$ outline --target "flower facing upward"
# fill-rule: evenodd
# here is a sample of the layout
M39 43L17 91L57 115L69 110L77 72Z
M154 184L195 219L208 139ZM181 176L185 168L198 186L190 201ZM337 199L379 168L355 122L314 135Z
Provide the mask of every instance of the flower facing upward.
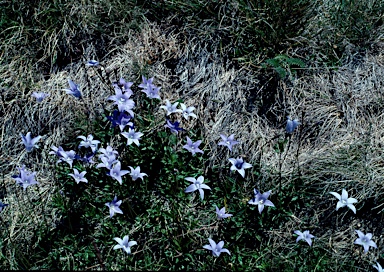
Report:
M148 79L145 78L147 77L142 76L142 80L143 82L139 85L138 86L138 87L143 89L147 89L148 85L149 83L149 85L153 85L153 79L154 79L153 77Z
M356 203L357 203L357 199L353 198L348 198L348 193L344 188L342 191L342 195L339 194L335 192L331 192L329 193L333 195L339 200L336 207L336 210L340 209L339 208L347 206L349 208L356 214L356 209L353 204Z
M153 99L155 98L161 100L160 96L159 95L159 91L161 88L162 87L157 87L152 84L147 83L146 87L141 91L145 93L147 93L146 94L148 98Z
M240 175L244 178L245 174L245 169L253 167L252 166L252 165L246 162L244 162L242 158L238 157L237 159L231 158L227 159L232 163L232 165L230 169L231 171L235 171L234 170L238 171Z
M220 209L216 206L215 205L217 217L218 219L222 219L227 218L232 216L232 214L226 214L225 209L225 207L223 207L223 208L219 210Z
M80 183L78 182L83 182L88 183L88 180L84 177L86 173L86 171L82 171L80 174L78 170L74 168L73 171L74 169L74 174L67 174L71 176L75 179L75 180L78 185Z
M372 236L372 233L367 233L366 235L362 232L358 230L355 230L359 237L355 240L354 244L362 245L364 248L364 252L368 252L370 246L371 247L377 248L377 246L375 242L371 240Z
M295 129L300 123L297 119L291 120L290 116L287 117L286 132L290 134L294 132Z
M96 152L97 148L97 145L101 142L97 140L93 140L93 136L91 134L87 136L87 138L84 136L80 136L76 137L79 138L83 140L83 141L80 142L79 148L82 147L88 148L90 147L92 151L92 152Z
M120 88L115 88L115 95L113 95L107 98L107 100L111 100L116 102L113 103L118 106L118 110L121 112L125 111L129 113L132 117L134 116L134 112L132 110L135 106L135 102L131 99L129 99L131 94L132 93L126 92L124 94Z
M303 232L299 231L300 230L295 230L294 233L298 235L297 240L296 238L296 243L301 240L305 240L309 245L310 246L312 245L312 241L311 239L315 237L316 236L314 236L307 230Z
M43 101L45 98L49 96L49 94L48 93L40 92L33 92L33 94L31 96L35 97L37 102L39 103Z
M381 265L377 262L376 261L376 265L373 265L374 268L378 270L378 272L383 272L384 271Z
M120 238L113 238L118 244L119 245L115 245L113 249L115 250L118 249L122 248L127 254L131 254L131 250L130 247L131 247L138 244L137 243L136 241L130 241L129 243L129 236L127 235L128 236L124 236L123 240Z
M255 193L254 198L253 198L247 203L254 205L258 205L258 208L260 215L264 208L264 206L268 206L275 207L273 203L269 200L267 199L269 196L271 192L272 191L268 191L262 194L255 189Z
M111 146L107 146L107 148L106 149L102 148L101 147L98 151L103 154L99 155L99 158L104 156L109 157L114 156L114 158L118 155L118 151L114 150Z
M200 194L201 199L203 200L204 198L204 193L203 189L207 189L211 190L211 188L205 184L203 184L204 180L204 178L203 176L199 176L198 179L192 178L194 177L188 177L184 179L193 183L186 188L185 192L187 193L192 192L198 190Z
M35 179L36 172L28 172L30 171L26 170L24 164L22 167L18 167L19 171L19 175L17 175L11 176L15 179L16 183L23 187L24 190L29 186L36 184L38 184L38 183Z
M123 136L127 138L127 145L132 145L130 144L134 143L138 146L140 146L139 139L140 141L141 136L145 135L144 134L140 132L135 132L135 130L130 128L128 132L123 132L121 133Z
M231 152L232 150L232 148L234 145L239 143L238 141L234 140L234 134L231 134L228 138L226 135L222 134L220 134L221 137L223 141L219 142L218 145L223 145L228 147Z
M197 153L205 153L201 150L200 150L198 146L200 145L202 141L200 140L197 141L193 143L191 139L187 136L187 144L182 147L186 149L194 155Z
M229 253L227 254L231 255L228 249L223 248L224 245L224 241L220 241L220 242L216 244L212 239L208 238L210 244L208 245L204 245L203 248L206 249L211 250L214 257L219 257L222 252Z
M28 132L25 136L21 134L20 135L22 138L23 144L24 144L27 151L28 152L32 151L33 147L38 148L37 144L36 144L41 138L41 136L39 136L32 138L31 136L31 132Z
M139 178L140 178L143 180L144 175L145 176L149 176L145 173L141 173L140 170L140 166L139 166L134 169L133 167L129 166L130 170L131 168L130 174L133 180L134 181Z
M166 119L167 123L164 127L168 128L172 131L170 132L173 133L178 134L178 131L183 131L184 129L179 127L180 123L176 121L173 123L168 119Z
M118 207L121 205L122 201L122 200L117 201L117 196L115 196L113 200L110 202L104 204L108 207L109 207L110 214L110 218L116 213L118 213L123 214L122 210Z
M197 118L196 114L193 113L193 112L195 109L196 108L192 106L188 107L185 104L181 103L180 102L180 106L182 111L182 115L187 121L189 118L190 117Z
M68 95L69 94L70 94L77 98L81 99L82 97L82 95L78 87L79 86L75 84L72 80L68 79L68 84L69 82L70 89L64 89Z
M110 169L110 173L109 173L111 177L115 179L122 185L122 176L129 173L129 171L127 170L121 170L121 165L120 161L118 161L114 164L113 168Z
M166 105L160 106L160 108L162 108L166 110L167 112L167 116L173 113L182 112L182 110L178 109L177 108L177 107L179 103L180 102L176 102L173 104L171 104L169 100L166 100Z

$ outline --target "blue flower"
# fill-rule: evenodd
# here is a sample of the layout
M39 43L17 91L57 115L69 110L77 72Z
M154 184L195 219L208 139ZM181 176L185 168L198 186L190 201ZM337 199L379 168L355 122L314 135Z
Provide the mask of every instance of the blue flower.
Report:
M371 240L372 238L372 233L367 233L366 235L362 232L358 230L355 230L359 237L355 240L354 244L362 245L364 247L364 251L365 253L368 252L370 246L371 247L377 248L377 246L375 242Z
M95 60L89 60L88 62L87 60L86 66L92 67L90 66L95 67L99 65L99 62Z
M194 155L197 153L205 153L201 150L200 150L198 146L200 145L202 141L200 140L197 141L193 143L191 139L187 136L187 144L182 147L186 149Z
M197 179L190 177L185 178L185 180L192 182L194 184L189 185L186 189L185 191L186 193L193 192L197 190L199 191L201 199L203 200L204 198L204 193L203 189L207 189L211 190L211 188L205 184L203 184L204 180L204 178L203 176L199 176Z
M75 179L75 180L78 185L80 183L78 182L83 182L88 183L88 180L84 177L86 173L86 171L82 171L80 174L79 171L76 169L72 169L74 170L74 174L67 174L71 176Z
M35 97L37 102L39 103L43 101L45 98L49 96L49 94L48 93L40 92L33 92L33 94L31 96Z
M203 248L206 249L211 250L214 257L219 257L222 252L228 253L230 256L230 253L228 249L223 248L224 245L224 241L220 241L220 242L216 244L212 239L208 238L210 244L208 245L204 245Z
M220 138L221 137L223 141L219 142L218 145L223 145L228 147L231 152L232 150L232 148L234 145L239 143L238 141L234 140L234 134L231 134L228 138L226 135L222 134L220 134Z
M131 250L130 247L131 247L138 244L137 243L136 241L130 241L129 243L129 236L127 235L128 236L124 236L123 241L122 239L117 237L113 238L117 243L118 241L118 245L115 245L113 248L114 250L122 248L127 254L131 254Z
M168 119L166 119L167 124L163 127L169 128L170 129L172 133L178 134L178 131L183 131L184 129L179 127L179 125L180 123L176 121L173 123Z
M26 170L24 164L22 167L18 167L19 171L19 175L13 176L11 176L15 179L16 183L23 187L24 190L29 186L36 184L38 184L38 183L35 179L36 172L33 172L33 173Z
M23 144L24 144L27 151L28 152L32 151L33 147L38 148L37 144L36 144L41 138L41 136L39 136L32 138L31 136L31 132L28 132L25 136L21 134L20 135L22 138Z
M254 205L258 205L258 208L260 215L264 208L264 206L268 206L275 207L273 203L269 200L267 199L271 193L271 191L268 191L262 194L255 189L255 196L247 203Z
M219 210L219 208L215 205L217 217L218 219L222 219L227 218L232 216L232 214L227 214L225 210L225 207L223 207L223 208Z
M123 214L122 210L118 207L121 205L122 201L122 200L117 201L117 197L116 195L112 201L104 204L109 207L110 214L110 218L116 213L118 213Z
M79 86L75 84L72 80L68 79L69 87L71 88L67 89L63 89L65 90L67 94L70 94L77 98L81 99L82 97L82 95L78 87Z
M297 119L291 120L290 116L287 117L286 132L290 134L294 132L295 129L300 123Z

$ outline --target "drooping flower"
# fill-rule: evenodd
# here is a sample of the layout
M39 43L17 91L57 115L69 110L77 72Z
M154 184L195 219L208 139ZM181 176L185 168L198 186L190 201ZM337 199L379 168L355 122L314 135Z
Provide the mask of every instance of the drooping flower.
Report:
M25 165L21 166L23 167L17 167L19 170L19 175L17 175L11 176L15 179L16 183L23 187L24 190L29 186L36 184L38 184L38 183L35 179L36 172L29 172L29 171L25 169Z
M300 123L297 119L291 120L290 116L287 117L286 132L290 134L294 132L295 129Z
M101 142L97 140L93 140L93 134L92 136L91 134L87 136L87 138L84 136L80 136L76 137L79 138L83 140L84 141L81 141L78 147L78 148L83 147L88 148L90 147L92 151L92 152L96 152L97 148L97 145Z
M223 208L219 210L220 209L216 206L215 205L217 217L218 219L222 219L227 218L232 216L232 214L227 214L225 210L225 207L223 207Z
M237 171L238 171L240 175L244 178L245 174L245 169L251 168L252 166L252 165L246 162L244 162L242 158L238 157L237 159L231 158L227 159L232 163L232 165L230 169L232 171L236 170Z
M349 208L356 214L356 209L353 204L356 203L357 203L357 199L353 198L348 198L348 192L344 189L342 189L342 195L339 194L335 192L331 192L329 193L333 195L339 200L336 207L336 210L340 209L339 208L347 206Z
M212 239L208 238L210 244L208 245L204 245L203 248L206 249L211 250L214 257L219 257L222 252L229 253L227 254L231 255L228 249L223 248L224 245L224 241L220 241L220 242L216 244Z
M271 193L271 191L268 191L262 194L255 189L255 193L254 197L247 203L254 205L258 205L258 208L260 215L264 208L264 206L268 206L275 207L274 205L268 198Z
M104 204L109 207L110 215L110 219L116 213L118 213L123 214L122 210L118 207L121 205L122 201L122 200L117 201L117 196L115 196L113 200L110 202Z
M75 167L74 170L73 168L74 172L75 173L71 174L73 173L67 174L73 177L74 178L76 183L79 184L81 182L89 183L88 182L88 180L84 177L86 173L86 171L82 171L80 174L79 172Z
M88 62L87 60L86 66L91 67L95 67L99 65L99 62L95 60L89 60Z
M33 147L38 148L37 144L36 144L42 137L43 136L39 136L32 138L31 136L31 132L28 132L25 136L21 134L20 135L22 138L23 144L24 144L27 151L27 152L31 152L33 148Z
M123 136L127 138L127 145L132 145L130 144L134 143L138 146L140 146L139 140L142 140L140 139L144 134L140 132L135 132L135 130L130 128L128 132L123 132L121 133Z
M234 134L231 134L228 138L226 135L222 134L220 134L220 138L221 137L223 141L219 142L218 145L223 145L228 147L231 152L232 150L232 148L234 145L239 143L238 141L234 140Z
M203 189L207 189L211 190L211 188L205 184L203 184L204 180L204 176L200 176L196 179L190 176L184 179L193 183L187 187L185 191L187 193L193 192L197 190L199 191L201 199L203 200L204 198L204 193Z
M121 186L122 184L122 176L129 173L129 171L127 170L121 170L121 165L120 161L117 161L110 170L110 171L109 175L113 178L117 180L120 184Z
M307 230L303 232L299 231L300 230L295 230L294 233L298 235L297 240L296 238L296 243L301 240L305 240L309 245L310 246L312 245L312 241L311 239L315 237L316 236L314 236Z
M354 243L355 244L361 245L364 247L364 251L365 253L368 252L370 246L371 247L378 248L375 242L371 240L372 238L372 233L367 233L366 235L362 232L360 230L356 230L354 231L358 234L359 238L356 239Z
M198 146L200 145L202 141L200 140L197 141L193 143L191 139L187 136L187 144L182 147L186 149L194 155L197 153L205 153L201 150L200 150Z
M183 117L187 120L189 120L189 117L197 118L196 114L193 113L193 112L195 109L195 107L191 106L190 107L186 107L186 105L182 103L180 103L180 105L182 112Z
M113 95L107 98L107 100L111 100L116 102L113 103L118 106L118 110L121 112L125 111L129 113L132 117L134 116L134 112L132 110L135 106L135 102L131 99L129 99L129 98L131 94L128 92L123 93L121 89L119 88L115 88L115 95Z
M65 90L67 94L70 94L77 98L81 99L82 97L82 95L78 87L79 86L75 84L72 80L68 79L69 87L71 88L67 89L63 89Z
M171 130L171 134L172 133L178 134L178 131L183 131L184 129L179 127L179 124L181 124L177 121L176 120L173 124L169 119L166 119L167 124L163 127L169 128Z
M131 250L130 248L135 245L137 245L137 242L135 241L130 241L129 243L129 236L127 235L125 236L124 236L123 240L120 238L116 238L118 237L113 238L118 244L119 245L115 245L113 249L115 250L118 249L122 248L127 254L131 254Z
M130 166L127 166L131 169L130 174L133 180L134 181L139 178L140 178L143 180L144 175L145 176L149 176L145 173L141 173L140 170L140 166L138 166L135 168L134 168Z
M177 107L179 103L180 102L176 102L173 104L171 104L169 100L166 100L166 105L160 106L160 108L162 108L166 110L167 112L167 116L173 113L182 112L182 110L178 109L177 108Z
M42 102L45 98L49 96L50 94L42 92L33 92L31 96L36 98L36 100L38 103Z
M4 208L10 204L8 204L2 203L0 200L0 213L3 209Z
M374 264L373 267L378 270L378 272L384 272L382 267L377 261L375 266Z

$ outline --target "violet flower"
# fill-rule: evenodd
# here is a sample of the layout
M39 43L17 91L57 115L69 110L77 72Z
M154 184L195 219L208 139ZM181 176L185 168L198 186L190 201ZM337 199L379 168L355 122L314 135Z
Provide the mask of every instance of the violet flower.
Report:
M201 199L203 200L204 198L204 193L203 189L207 189L211 190L211 188L205 184L203 184L204 180L204 178L203 176L199 176L198 179L192 178L194 177L188 177L184 179L193 183L186 188L185 192L188 193L193 192L197 190L199 191Z
M100 163L95 167L98 168L104 167L107 168L109 170L111 170L113 165L119 161L115 159L117 158L113 155L114 156L103 156L98 158L103 162L101 163Z
M142 91L142 92L146 93L147 97L151 99L155 99L154 98L161 100L160 96L159 95L159 91L161 88L162 87L157 87L151 84L147 83L146 89L145 87Z
M117 196L115 196L113 200L110 202L104 204L109 207L110 217L111 218L116 213L118 213L123 214L122 210L118 207L121 205L122 201L122 200L117 201Z
M21 134L20 135L22 138L23 144L24 144L27 151L27 152L31 152L33 148L33 147L38 148L37 144L36 144L42 137L43 136L39 136L32 138L31 136L31 132L28 132L25 136Z
M305 240L309 245L310 246L312 245L312 241L311 239L315 237L316 236L314 236L307 230L303 232L299 231L300 230L295 230L294 233L298 235L297 240L296 238L296 243L301 240Z
M142 80L143 82L139 85L138 86L138 87L143 89L147 89L148 85L153 85L153 79L154 79L153 77L148 79L147 81L146 77L142 76Z
M371 240L372 238L372 233L367 233L366 235L362 232L359 230L355 230L359 237L355 240L354 244L362 245L364 247L364 251L365 253L368 252L370 246L371 247L377 248L377 246L375 242Z
M16 183L23 187L24 190L29 186L36 184L38 184L38 183L35 179L36 172L29 172L29 171L25 169L25 165L21 166L23 167L17 167L19 170L19 175L11 176L15 179Z
M95 67L99 65L99 62L95 60L89 60L85 65L89 67Z
M131 89L131 87L133 84L133 82L126 82L123 78L119 78L121 79L117 82L113 84L113 85L115 89L117 88L121 90L123 92L130 97L133 93Z
M75 181L78 185L81 181L82 182L88 183L88 180L84 177L86 173L86 171L82 171L80 174L78 170L74 168L73 171L74 169L74 174L70 173L71 174L67 174L71 176L75 179Z
M121 89L119 88L115 88L115 95L113 95L107 98L107 100L112 100L116 102L114 104L118 105L118 110L121 112L125 111L129 113L132 117L134 116L134 112L132 110L135 106L135 102L131 99L129 99L129 98L131 94L128 92L123 93Z
M205 153L201 150L200 150L198 146L200 145L202 141L200 140L197 141L193 143L191 139L187 136L187 144L182 147L186 149L194 155L197 153Z
M33 92L31 96L36 98L36 100L38 103L42 102L45 98L49 96L50 94L42 92Z
M254 191L255 193L254 198L251 199L248 203L252 205L258 205L258 208L260 215L264 208L264 206L268 206L275 207L273 203L269 200L267 199L271 193L271 191L268 191L262 194L255 189Z
M114 164L113 168L110 169L110 173L109 174L110 176L118 181L121 186L122 184L122 179L121 177L130 172L127 170L121 170L121 165L120 161L118 161Z
M79 146L78 147L78 148L83 147L87 148L90 147L93 153L95 153L97 149L97 145L101 142L97 140L93 140L93 136L91 134L87 136L87 138L84 137L86 136L80 136L76 137L79 138L83 140L84 141L81 141Z
M67 89L63 89L65 90L67 94L70 94L77 98L81 99L82 97L82 95L78 87L79 86L75 84L72 80L68 79L69 87L71 88Z
M238 141L234 140L234 134L231 134L228 138L226 135L222 134L220 134L220 138L221 137L223 141L219 142L218 145L223 145L228 147L231 152L232 150L232 148L234 145L239 143Z
M233 216L232 214L227 214L225 210L225 207L223 207L223 208L219 210L219 208L215 205L217 217L219 220L222 219L227 218Z
M237 159L231 158L227 159L232 163L232 165L230 169L232 171L236 170L244 179L245 173L245 169L251 168L252 166L252 165L246 162L244 162L242 158L238 157Z
M203 248L206 249L211 250L214 257L219 257L222 252L229 253L227 254L231 255L228 249L223 248L224 245L224 241L220 241L220 242L216 244L212 239L208 238L210 244L208 245L204 245Z
M167 124L163 127L169 128L171 130L171 134L172 133L178 134L178 131L183 131L184 129L179 127L179 125L180 123L176 121L173 123L168 119L166 119Z

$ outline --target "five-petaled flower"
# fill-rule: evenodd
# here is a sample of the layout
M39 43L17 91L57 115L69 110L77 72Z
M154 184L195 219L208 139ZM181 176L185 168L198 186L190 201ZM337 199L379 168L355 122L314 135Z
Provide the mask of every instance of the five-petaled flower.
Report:
M220 134L221 137L223 141L219 142L218 145L223 145L228 147L231 152L232 150L232 148L234 145L239 143L238 141L234 140L234 134L231 134L228 138L226 135L222 134Z
M244 179L245 173L245 169L253 167L252 166L252 165L246 162L244 162L242 158L238 157L237 159L231 158L227 159L232 163L232 165L230 169L231 171L235 170L239 172L239 173Z
M130 166L128 167L131 169L130 174L133 180L134 181L139 178L140 178L143 180L144 175L145 176L149 176L145 173L141 173L140 170L140 166L138 166L135 168L134 168Z
M39 103L43 101L45 98L49 96L49 94L48 93L40 92L33 92L31 96L35 97L37 102Z
M148 82L147 83L145 87L142 91L142 92L146 93L147 97L151 99L155 99L154 98L161 100L160 95L159 97L159 92L161 88L162 87L157 87L152 84ZM144 85L140 84L139 87Z
M120 78L118 82L114 83L113 85L115 89L118 88L124 92L129 96L133 94L132 90L131 89L132 84L133 86L133 82L127 82L122 78Z
M188 107L184 104L182 103L180 103L180 106L182 111L182 115L187 121L189 118L190 117L197 118L196 114L193 113L193 110L195 110L195 107L192 106Z
M120 161L118 161L114 164L113 168L110 169L110 171L109 175L113 178L117 180L120 184L121 186L122 184L122 179L121 177L130 172L127 170L121 170L121 165Z
M131 247L138 244L137 243L136 241L130 241L129 243L129 236L127 235L125 236L124 236L123 240L120 238L116 238L118 237L113 238L117 243L118 241L118 245L115 245L113 248L114 250L122 248L127 254L131 254L131 250L130 247Z
M286 132L290 134L294 132L295 129L300 123L297 119L291 120L290 116L287 117Z
M177 108L177 107L179 103L180 102L176 102L173 104L171 104L169 100L166 100L166 105L160 106L160 108L162 108L166 110L167 112L167 116L173 113L182 112L182 110L178 109Z
M121 134L125 137L127 138L127 145L132 145L130 144L134 143L138 146L140 146L139 140L141 140L141 136L145 135L144 134L140 132L135 132L135 130L131 128L130 127L128 132L122 132Z
M142 80L143 82L139 85L138 86L139 88L146 89L148 88L148 85L153 85L153 79L154 79L153 77L148 79L147 80L145 76L142 76Z
M296 238L296 243L301 240L305 240L309 245L310 246L312 245L312 241L311 239L316 237L314 236L307 230L303 232L299 231L300 230L295 230L294 233L298 235L297 240Z
M125 111L129 113L132 117L134 116L134 112L132 110L135 106L135 102L131 99L129 99L131 95L132 92L127 91L123 93L121 88L115 88L115 95L113 95L107 98L107 100L110 100L115 101L114 104L118 105L118 110L121 112Z
M23 167L18 167L20 173L17 175L11 176L15 179L16 183L23 187L24 190L29 186L36 184L38 184L38 183L35 179L36 172L29 172L29 171L25 169L25 165L21 166Z
M122 210L118 207L121 205L122 201L122 200L117 201L117 196L115 196L113 200L110 202L104 204L108 207L109 207L110 214L110 218L116 213L118 213L123 214Z
M186 193L193 192L197 190L199 191L201 199L203 200L204 198L204 193L203 189L207 189L211 190L211 188L205 184L203 184L204 180L204 178L203 176L199 176L197 179L190 177L185 178L185 180L192 182L194 184L189 185L186 189L185 191Z
M82 95L78 87L79 86L75 84L72 80L68 79L69 87L71 88L67 89L63 89L65 90L67 94L70 94L77 98L81 99L82 97Z
M25 136L21 134L20 135L22 138L23 144L24 144L27 151L28 152L32 151L33 147L38 148L37 144L36 144L41 138L41 136L39 136L32 138L31 136L31 132L28 132Z
M96 152L97 148L97 145L101 142L97 140L93 140L93 136L91 134L87 136L87 138L84 136L80 136L76 137L79 138L83 140L84 141L81 141L78 147L83 147L87 148L90 147L92 151L92 152Z
M220 242L216 244L212 239L208 238L210 244L208 245L204 245L203 248L206 249L211 250L214 257L219 257L222 252L229 253L227 254L231 255L228 249L223 248L224 245L224 241L220 241Z
M348 192L344 189L342 189L342 195L339 194L335 192L331 192L329 193L333 195L339 200L336 207L336 210L340 209L339 208L347 206L349 208L356 214L356 209L353 204L356 203L357 203L357 199L353 198L348 198Z
M98 158L103 162L101 163L100 163L95 167L97 168L104 167L110 170L112 170L111 169L113 165L114 164L118 162L116 159L115 155L107 156L102 155L102 156Z
M72 169L72 167L73 162L76 158L76 154L75 151L72 150L68 151L64 151L58 150L58 155L60 159L58 160L56 164L57 164L63 161L68 163Z
M375 242L371 240L372 238L372 233L367 233L366 235L362 232L359 230L355 230L359 237L355 240L354 244L362 245L364 248L364 252L368 252L370 246L376 248L377 248L377 246Z
M215 205L217 217L218 219L222 219L227 218L232 216L232 214L227 214L225 210L225 207L223 207L223 208L219 210L220 209L216 206Z
M67 174L71 176L75 179L75 180L78 185L80 183L78 182L83 182L88 183L88 180L84 177L86 173L86 171L82 171L80 174L78 170L74 168L74 173L72 174L73 173Z
M271 193L271 191L268 191L262 194L255 189L254 190L254 197L247 203L254 205L258 205L258 208L260 215L264 208L264 206L268 206L275 207L273 203L269 200L267 199Z
M187 144L182 147L186 149L194 155L197 153L205 153L201 150L200 150L198 146L200 145L202 141L200 140L197 141L193 143L191 139L187 136Z

